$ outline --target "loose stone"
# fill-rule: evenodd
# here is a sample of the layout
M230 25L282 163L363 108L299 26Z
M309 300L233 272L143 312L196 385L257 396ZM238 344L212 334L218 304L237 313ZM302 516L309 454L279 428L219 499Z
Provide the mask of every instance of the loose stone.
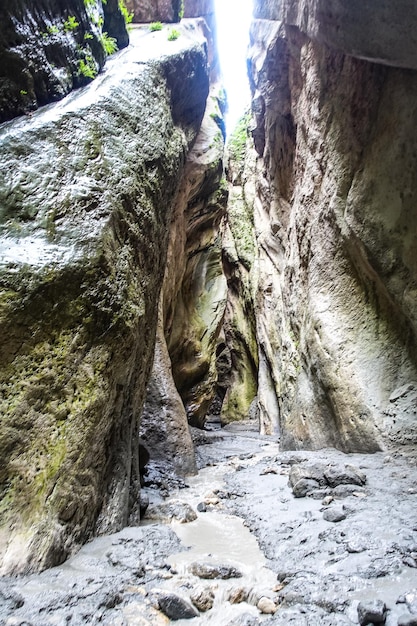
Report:
M269 598L264 596L262 597L261 597L257 604L257 607L261 613L266 614L273 614L276 612L277 608L276 604Z
M346 519L346 513L343 508L339 507L333 507L324 511L323 516L323 517L326 521L333 522L339 522L345 519Z
M169 618L173 620L186 619L190 619L198 616L200 614L195 607L189 602L183 598L173 593L162 593L158 595L158 602L160 610Z
M384 624L386 620L387 608L384 602L380 600L374 600L372 601L368 601L360 602L357 608L359 622L361 626L365 626L375 624Z
M200 578L205 579L223 579L238 578L242 577L242 573L232 566L226 565L215 565L204 563L194 562L190 567L191 573Z

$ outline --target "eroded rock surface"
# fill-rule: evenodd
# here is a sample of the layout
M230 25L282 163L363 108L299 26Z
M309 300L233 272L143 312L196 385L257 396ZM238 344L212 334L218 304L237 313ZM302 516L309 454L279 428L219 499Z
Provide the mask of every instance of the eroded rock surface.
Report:
M415 61L415 9L408 3L383 3L371 8L361 2L257 2L249 62L254 117L253 140L258 155L254 174L244 174L244 185L255 180L254 224L258 259L256 314L259 354L258 405L266 433L280 427L283 448L318 448L326 446L373 452L388 442L410 443L416 440L416 401L409 388L406 396L388 401L395 390L416 381L416 215L415 152L417 76L413 68Z
M1 294L0 339L2 350L0 377L2 397L1 449L1 572L41 569L63 560L74 548L94 533L114 531L125 525L139 495L139 417L153 360L159 296L166 266L169 227L189 146L195 141L205 109L209 85L205 41L199 37L192 39L185 33L175 42L165 42L167 54L160 59L162 43L155 45L139 32L136 44L109 64L106 74L95 81L94 88L76 94L59 104L34 113L33 117L6 124L0 129L0 147L2 164L0 268Z
M102 68L109 50L105 45L113 39L113 51L127 46L129 41L125 21L117 0L109 0L105 4L100 0L70 0L62 5L52 0L3 0L0 9L0 122L31 111L44 104L61 99L73 89L89 83Z

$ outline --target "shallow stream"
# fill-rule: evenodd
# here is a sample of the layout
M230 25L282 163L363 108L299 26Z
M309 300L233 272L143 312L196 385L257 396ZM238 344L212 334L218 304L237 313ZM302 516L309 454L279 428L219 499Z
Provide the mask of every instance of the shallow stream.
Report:
M197 476L187 478L187 487L172 493L164 500L155 489L152 504L175 509L178 503L198 516L194 521L162 523L163 517L90 542L64 564L38 575L0 581L0 626L153 626L206 624L216 626L337 626L358 624L357 603L379 599L388 606L386 626L398 626L400 617L417 611L417 473L415 457L401 454L348 455L335 451L280 453L276 441L251 434L224 432L209 445L198 446L198 455L202 469ZM312 465L328 468L359 468L366 476L366 486L334 497L294 497L288 483L288 475L294 465L307 468ZM189 619L170 620L160 609L160 594L175 594L190 603L198 590L212 596L212 607ZM240 577L207 579L189 571L194 563L217 567L231 567L241 573ZM346 517L337 523L326 520L325 513L329 508L342 509ZM261 597L268 598L276 610L275 614L262 613L258 603Z

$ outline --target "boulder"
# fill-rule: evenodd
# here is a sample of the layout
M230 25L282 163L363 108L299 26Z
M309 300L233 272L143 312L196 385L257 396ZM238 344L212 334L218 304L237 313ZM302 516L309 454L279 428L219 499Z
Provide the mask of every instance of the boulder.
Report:
M204 40L184 38L161 59L159 50L152 49L140 39L126 53L110 62L105 76L96 78L93 95L86 90L61 103L0 127L0 154L2 165L0 188L0 284L1 402L0 451L2 515L0 534L0 572L37 571L63 561L74 549L95 533L116 531L127 523L132 505L137 507L140 484L138 424L153 360L159 298L165 270L170 220L189 145L194 142L203 116L208 92L208 74Z

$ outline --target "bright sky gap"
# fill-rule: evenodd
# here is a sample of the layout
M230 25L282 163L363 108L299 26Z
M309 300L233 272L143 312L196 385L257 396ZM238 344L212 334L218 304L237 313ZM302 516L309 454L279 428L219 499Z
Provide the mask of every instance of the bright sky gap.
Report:
M252 18L253 4L252 0L215 0L215 6L217 27L218 47L223 81L227 94L229 111L226 115L226 126L228 135L232 132L235 125L250 103L250 94L246 65L247 50L249 42L249 29Z

